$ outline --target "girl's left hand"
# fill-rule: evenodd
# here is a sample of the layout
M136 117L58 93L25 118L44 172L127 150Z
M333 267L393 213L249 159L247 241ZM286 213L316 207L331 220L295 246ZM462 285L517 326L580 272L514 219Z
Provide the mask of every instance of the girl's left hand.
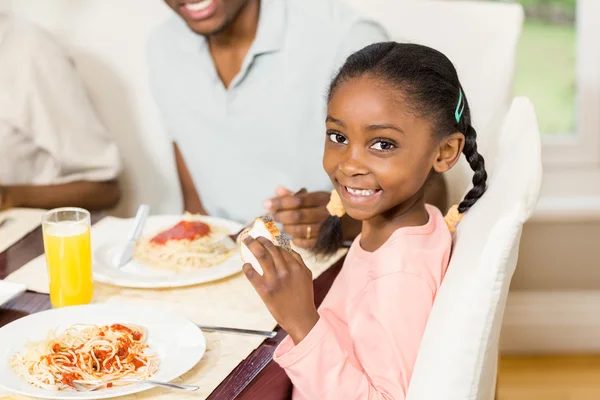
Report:
M306 266L298 254L274 245L271 241L261 237L257 239L247 237L243 242L257 259L264 271L263 276L259 275L250 264L244 264L243 269L245 274L277 322L290 336L296 345L303 340L319 320L319 316L314 301L312 273Z

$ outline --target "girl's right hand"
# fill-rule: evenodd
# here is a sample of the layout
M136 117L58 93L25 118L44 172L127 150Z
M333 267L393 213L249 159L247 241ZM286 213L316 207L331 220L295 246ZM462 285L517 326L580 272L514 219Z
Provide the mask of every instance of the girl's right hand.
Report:
M320 318L314 302L314 297L312 273L306 266L299 255L274 245L271 241L261 237L255 240L249 236L244 239L244 243L257 259L263 270L263 276L259 275L250 264L244 264L243 269L245 274L279 325L289 334L296 345L310 332Z

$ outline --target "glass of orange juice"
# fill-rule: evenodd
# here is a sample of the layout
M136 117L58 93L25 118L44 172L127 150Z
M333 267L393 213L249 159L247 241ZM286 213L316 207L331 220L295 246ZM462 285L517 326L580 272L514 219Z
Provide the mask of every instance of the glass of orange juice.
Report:
M92 262L90 235L90 213L86 210L79 208L59 208L51 210L44 214L42 222L44 246L45 250L50 288L50 299L53 307L61 307L86 304L91 302L93 295Z

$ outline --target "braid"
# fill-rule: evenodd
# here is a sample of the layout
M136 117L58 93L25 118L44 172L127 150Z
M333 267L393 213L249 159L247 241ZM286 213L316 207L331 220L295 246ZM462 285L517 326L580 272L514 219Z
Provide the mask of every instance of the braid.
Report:
M468 123L465 135L465 144L463 152L470 166L474 173L472 181L473 183L473 187L465 196L463 200L459 205L458 209L461 214L469 210L484 193L486 189L487 171L486 173L484 158L477 152L476 133L474 128Z
M334 253L343 246L343 242L342 221L340 217L330 215L322 225L320 229L316 244L313 250L316 254L322 256L329 255Z

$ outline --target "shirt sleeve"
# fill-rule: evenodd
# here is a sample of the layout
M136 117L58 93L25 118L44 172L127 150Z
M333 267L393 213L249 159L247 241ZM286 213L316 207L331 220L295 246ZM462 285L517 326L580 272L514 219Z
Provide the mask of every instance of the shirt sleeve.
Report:
M335 58L334 67L336 71L342 66L348 56L361 49L371 44L381 42L389 41L389 36L382 26L373 21L362 19L353 23L342 38Z
M116 178L121 168L119 153L116 144L110 138L106 129L99 119L86 92L83 82L77 73L71 60L59 45L43 31L34 29L27 34L29 55L20 75L24 82L23 90L26 90L21 107L22 118L19 129L31 137L32 141L50 157L45 157L44 166L37 166L44 170L45 181L33 182L40 184L57 184L81 180L96 181L104 181Z
M338 339L326 315L322 315L319 321L303 341L295 346L288 336L275 351L275 360L287 373L302 398L311 399L380 400L401 400L405 398L420 344L433 303L433 290L421 277L399 271L377 279L369 284L351 307L356 316L352 320L351 332L352 342L350 347L344 347Z

